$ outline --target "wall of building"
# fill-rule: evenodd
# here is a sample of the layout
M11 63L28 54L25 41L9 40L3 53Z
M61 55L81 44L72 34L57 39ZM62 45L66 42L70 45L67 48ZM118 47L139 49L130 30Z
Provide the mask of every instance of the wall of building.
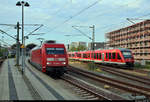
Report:
M110 32L106 34L107 38L109 39L108 42L107 41L109 47L120 48L126 48L131 49L132 53L134 54L134 58L137 60L143 60L141 59L150 60L150 20L145 20L145 21L137 23L133 25Z
M105 48L105 44L107 43L101 42L94 42L94 48L95 50L100 49L104 49ZM90 43L92 42L88 43L88 50L92 50L92 43Z

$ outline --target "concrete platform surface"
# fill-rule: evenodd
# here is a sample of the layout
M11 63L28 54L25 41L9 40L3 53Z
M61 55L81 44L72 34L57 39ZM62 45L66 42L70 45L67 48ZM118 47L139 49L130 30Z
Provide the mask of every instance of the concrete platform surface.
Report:
M0 68L0 100L83 100L71 93L63 87L62 88L61 82L62 81L53 79L47 75L34 68L29 64L26 61L26 66L28 66L29 67L25 67L25 72L23 76L20 71L21 67L16 67L15 64L15 59L6 59Z

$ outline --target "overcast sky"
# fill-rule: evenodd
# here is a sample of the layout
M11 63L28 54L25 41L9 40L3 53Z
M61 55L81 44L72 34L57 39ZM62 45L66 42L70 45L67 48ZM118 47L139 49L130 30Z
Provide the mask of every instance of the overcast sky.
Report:
M125 19L128 18L133 18L148 19L150 16L150 0L24 0L27 1L30 5L30 7L25 7L24 10L24 23L27 24L43 24L44 26L42 27L37 31L34 33L44 33L46 34L35 36L36 35L29 36L29 40L26 40L26 44L32 43L39 44L41 43L35 39L39 38L43 38L47 40L55 40L59 43L63 43L67 44L71 42L82 41L86 42L90 42L91 40L87 37L83 35L78 31L73 28L72 26L86 26L84 27L77 27L77 28L90 37L92 37L92 29L88 27L95 25L95 41L97 42L101 42L105 41L105 33L130 25L132 24ZM16 6L16 4L18 0L1 0L0 5L0 24L16 24L18 20L21 24L22 17L21 13L21 7ZM17 35L16 34L16 29L13 28L15 27L9 26L0 25L0 29L7 32L9 34L13 36ZM2 39L10 44L14 44L15 42L16 41L6 35L0 33L0 38L1 40L3 35L5 37ZM37 28L38 27L25 26L25 35ZM140 22L140 20L136 20L133 22ZM21 30L20 32L20 40L21 38ZM66 35L73 35L71 36L64 36Z

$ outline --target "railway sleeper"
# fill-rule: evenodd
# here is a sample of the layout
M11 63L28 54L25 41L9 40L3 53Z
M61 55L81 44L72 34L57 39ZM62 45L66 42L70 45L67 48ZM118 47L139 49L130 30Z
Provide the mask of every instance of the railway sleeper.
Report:
M96 98L96 96L95 95L92 95L84 97L87 99Z
M80 96L84 97L89 96L92 94L88 93L87 94L83 94Z
M86 100L101 100L97 97L88 99Z

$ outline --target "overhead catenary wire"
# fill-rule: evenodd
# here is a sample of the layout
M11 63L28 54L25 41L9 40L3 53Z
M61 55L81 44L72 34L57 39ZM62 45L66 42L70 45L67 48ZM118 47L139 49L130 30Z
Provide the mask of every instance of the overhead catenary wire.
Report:
M0 29L0 32L3 34L5 34L10 37L16 40L16 38L10 35L4 31Z
M0 41L1 41L6 44L10 46L12 46L10 44L0 39Z
M27 36L32 35L32 34L43 26L43 25L42 23L39 27L30 32Z
M52 30L48 32L51 32L64 24L68 22L75 17L79 15L88 9L92 7L98 3L99 2L103 0L97 0L97 1L93 3L87 7L78 12L72 16L70 17L60 24L56 26L52 29L50 29Z

